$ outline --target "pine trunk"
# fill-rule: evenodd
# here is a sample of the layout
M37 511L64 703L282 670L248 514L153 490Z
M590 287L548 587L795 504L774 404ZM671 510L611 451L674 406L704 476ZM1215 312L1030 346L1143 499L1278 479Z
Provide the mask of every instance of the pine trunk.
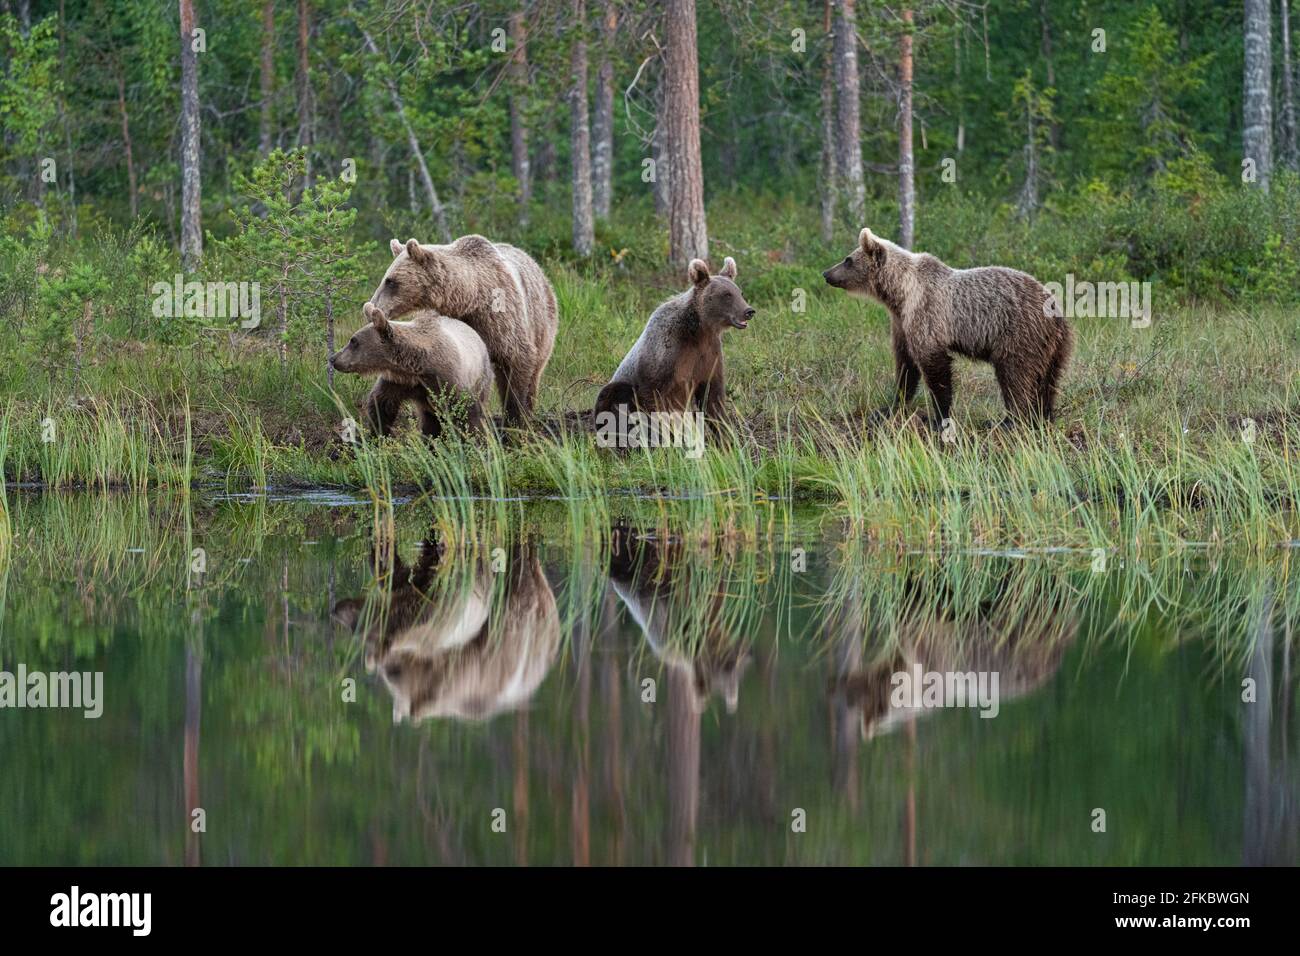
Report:
M612 170L614 103L614 74L612 58L618 21L617 11L612 0L605 0L603 5L601 55L597 76L593 130L593 204L595 217L605 220L609 217L612 199Z
M532 185L528 141L528 131L526 115L526 93L528 82L527 47L523 11L512 13L509 19L509 33L512 46L509 70L511 87L510 106L511 150L512 172L517 182L519 206L518 220L521 227L528 225Z
M275 78L274 71L274 0L266 0L262 12L262 30L260 64L260 89L261 101L259 131L259 155L264 158L270 153L273 145L273 105Z
M669 199L669 257L671 265L684 272L692 258L708 259L708 245L700 145L700 123L695 0L667 0L665 14L666 58L664 76L665 84L665 149L670 178Z
M822 136L821 161L821 226L823 242L829 243L833 240L837 171L835 129L835 62L833 37L832 0L825 0L823 24L827 45L821 88L821 114Z
M304 149L304 189L311 187L313 179L310 152L313 141L313 111L308 42L310 34L310 11L307 0L298 0L298 103L299 125L297 141L298 146Z
M839 8L835 26L834 52L836 67L836 78L839 91L836 138L838 153L839 192L848 215L855 226L863 226L865 218L865 194L861 142L859 76L858 69L855 0L833 0Z
M1270 185L1272 165L1271 49L1270 0L1245 0L1244 54L1243 147L1244 156L1254 162L1256 182L1261 189L1267 191Z
M200 172L200 110L198 94L198 67L193 34L196 25L193 0L179 0L181 44L181 169L182 186L180 244L183 267L189 271L196 269L202 256L201 193Z
M585 0L573 0L571 28L573 39L571 54L571 151L572 173L572 241L575 252L580 256L590 256L594 247L594 237L590 148L590 133L588 113L588 71L585 35Z
M913 12L909 9L903 11L903 33L900 39L900 110L899 167L900 246L911 250L914 240L914 221L915 209L913 137L912 128L913 40L912 36Z

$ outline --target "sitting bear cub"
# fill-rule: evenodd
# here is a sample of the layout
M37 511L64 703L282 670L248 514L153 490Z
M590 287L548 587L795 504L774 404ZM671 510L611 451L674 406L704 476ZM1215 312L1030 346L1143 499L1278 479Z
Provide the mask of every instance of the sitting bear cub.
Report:
M594 410L598 426L602 413L616 411L620 405L644 411L677 412L700 410L710 419L720 419L724 407L725 387L721 337L726 328L744 329L755 313L734 281L738 271L734 259L727 257L720 273L711 277L706 263L696 258L689 265L691 288L659 305L650 317L642 333L609 382L598 395Z
M415 311L405 321L390 321L382 310L367 302L363 310L370 323L354 334L348 344L330 358L330 363L341 373L378 374L379 378L362 407L368 421L379 435L389 434L404 402L411 401L419 408L422 433L435 438L442 432L438 405L449 399L452 407L464 406L466 423L472 429L482 424L493 380L493 373L486 345L466 323L426 310Z

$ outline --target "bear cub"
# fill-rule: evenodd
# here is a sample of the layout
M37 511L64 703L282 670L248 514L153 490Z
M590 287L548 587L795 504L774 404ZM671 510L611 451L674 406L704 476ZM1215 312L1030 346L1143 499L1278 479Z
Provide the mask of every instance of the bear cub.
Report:
M697 258L690 263L688 273L691 288L656 307L639 338L597 398L594 410L599 428L601 413L616 412L621 405L631 410L667 412L702 411L706 417L715 421L722 416L726 394L721 335L728 328L745 329L755 314L736 284L737 268L734 258L727 257L719 274L710 276L707 264Z
M467 235L448 245L424 245L411 238L404 244L394 239L389 244L394 258L370 301L391 319L400 319L418 309L430 309L468 324L483 340L492 362L507 421L516 426L532 415L544 370L552 353L559 321L555 291L536 261L513 245L491 241L480 235Z
M932 395L937 427L950 417L953 395L950 360L954 354L992 364L1009 420L1028 421L1052 418L1060 381L1073 349L1073 330L1054 307L1047 289L1029 274L1000 266L953 269L932 255L911 252L862 229L857 247L845 259L822 274L829 285L880 301L889 312L896 371L894 400L884 414L894 413L912 398L922 377Z
M343 348L330 357L330 362L339 372L380 376L363 405L363 413L375 432L388 436L404 403L411 402L419 409L421 428L424 435L435 438L441 433L442 417L448 409L464 412L465 425L477 429L485 420L485 408L490 397L493 375L487 348L479 336L466 323L426 310L415 311L402 321L390 321L382 310L367 302L363 310L370 324L359 330Z

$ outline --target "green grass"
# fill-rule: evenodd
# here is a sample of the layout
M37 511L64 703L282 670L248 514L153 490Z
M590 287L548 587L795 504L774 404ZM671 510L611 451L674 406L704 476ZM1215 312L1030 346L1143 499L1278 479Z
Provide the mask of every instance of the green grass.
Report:
M637 256L627 271L604 260L580 269L559 260L544 263L560 299L561 329L539 399L539 429L490 437L424 442L409 417L393 438L345 446L338 435L371 384L364 378L339 374L331 394L317 347L281 367L268 339L211 331L184 347L105 339L89 351L75 402L32 372L0 417L0 464L7 479L59 488L187 489L199 484L234 491L313 485L360 490L371 499L376 527L392 522L393 501L407 494L429 499L447 536L474 534L472 516L490 510L501 527L520 497L555 497L566 503L568 537L595 540L620 519L703 537L751 536L756 528L788 525L796 502L824 502L831 519L880 546L913 548L1047 546L1122 548L1136 541L1240 542L1260 550L1300 537L1295 508L1300 495L1294 456L1300 444L1300 415L1296 409L1300 343L1293 311L1281 306L1211 307L1162 300L1158 286L1153 326L1134 330L1126 320L1077 320L1078 349L1065 379L1059 419L1045 430L995 431L1004 412L989 367L957 362L954 442L928 432L924 389L911 416L865 431L864 415L886 402L893 376L884 309L826 288L818 273L830 248L799 249L793 227L742 228L735 212L715 225L717 253L738 256L741 285L759 313L749 329L724 336L733 426L696 461L671 448L618 453L596 447L584 415L655 305L683 284ZM42 420L53 421L55 441L43 441Z

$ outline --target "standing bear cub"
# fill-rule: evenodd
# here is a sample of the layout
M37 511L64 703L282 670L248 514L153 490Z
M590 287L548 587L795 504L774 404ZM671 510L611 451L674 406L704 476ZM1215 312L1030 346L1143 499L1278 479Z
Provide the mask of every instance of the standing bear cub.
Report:
M389 246L395 258L369 302L394 320L423 307L465 322L481 336L491 358L508 423L519 424L532 413L544 369L552 353L558 324L558 310L553 288L536 262L519 248L470 234L448 245L422 245L412 238L404 245L393 238Z
M643 411L680 412L697 409L713 420L720 418L724 408L725 388L721 335L728 328L744 329L755 314L736 284L737 268L734 259L727 257L720 273L711 277L706 263L698 259L692 260L688 272L691 288L656 307L639 338L597 398L594 411L597 418L622 406Z
M390 321L382 310L367 302L363 310L370 323L354 334L348 344L330 358L330 362L340 373L377 374L379 378L364 404L365 416L377 434L388 435L403 404L409 400L419 408L422 433L432 438L440 435L442 418L447 412L463 413L467 426L477 429L483 421L492 386L492 371L487 348L478 335L465 323L424 309L411 314L407 321Z
M1047 289L1031 275L1004 267L953 269L932 255L913 253L862 229L858 247L840 263L822 273L827 283L850 293L868 296L882 303L889 312L896 371L896 390L889 414L911 399L922 376L931 393L938 427L950 416L952 400L951 354L992 363L1009 418L1022 421L1052 418L1061 375L1070 359L1074 332L1052 306Z

